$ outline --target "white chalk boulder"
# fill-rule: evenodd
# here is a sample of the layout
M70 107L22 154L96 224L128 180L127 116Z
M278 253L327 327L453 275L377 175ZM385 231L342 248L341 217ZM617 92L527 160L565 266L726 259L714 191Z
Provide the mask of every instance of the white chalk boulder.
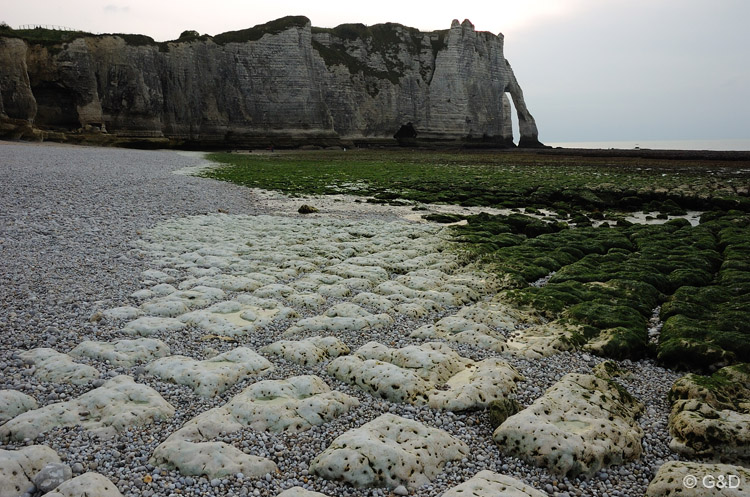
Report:
M328 365L328 373L341 380L357 386L372 395L395 402L417 404L428 403L432 408L459 411L484 408L492 401L504 398L515 390L515 383L523 379L517 370L503 361L493 358L478 362L462 357L444 343L430 342L417 346L409 346L399 349L393 349L376 342L369 342L356 351L354 355L335 359Z
M321 493L307 490L302 487L297 486L288 489L284 491L277 495L277 497L327 497L326 495Z
M34 376L41 380L53 383L59 383L84 384L95 379L99 378L100 374L96 368L83 364L76 363L68 354L61 353L49 348L38 348L32 350L19 352L18 355L24 362L35 367Z
M106 361L115 366L129 367L136 364L148 362L158 358L164 357L170 354L169 346L161 340L148 338L139 338L132 340L118 340L114 342L88 341L83 342L70 351L69 355L76 357L86 357L102 361Z
M189 386L195 393L204 397L210 397L220 394L245 377L257 375L272 370L274 365L251 349L244 347L239 347L206 360L199 361L189 357L179 355L164 357L146 365L146 372L167 381Z
M127 323L123 328L123 332L130 335L137 335L147 337L159 333L172 333L184 329L186 325L176 318L164 317L143 316Z
M479 472L473 477L465 482L454 487L442 494L442 497L547 497L549 495L526 484L522 481L512 477L492 472L493 471L485 470Z
M66 481L60 485L52 492L44 494L47 497L122 497L122 495L116 486L108 479L104 476L98 473L88 472L77 477Z
M13 390L0 390L0 424L4 423L16 416L24 412L37 408L38 404L34 398L19 391Z
M333 419L359 404L357 399L336 391L332 391L324 381L316 376L300 376L282 380L268 380L255 383L236 396L224 406L212 409L194 418L173 434L154 451L152 464L174 468L185 475L198 475L205 474L211 477L220 477L240 472L250 477L258 477L275 470L275 466L270 460L248 455L228 444L211 440L248 427L260 431L280 431L300 432Z
M506 349L505 339L502 333L493 330L483 323L478 323L462 317L454 316L448 316L440 320L434 324L425 325L413 331L410 336L415 338L430 339L443 339L448 341L471 345L481 348L491 350L497 352L504 352Z
M446 462L461 459L469 454L469 446L442 430L428 427L421 423L391 414L384 414L357 429L351 430L336 438L329 447L312 461L310 468L312 472L328 479L345 481L357 487L382 487L395 488L401 485L412 488L427 484L439 473Z
M687 457L709 457L726 463L739 464L750 464L750 364L740 364L719 369L710 378L690 373L676 381L671 388L669 396L673 404L669 419L669 429L671 437L670 449Z
M656 475L647 488L646 497L745 497L750 495L750 471L747 467L724 464L717 464L682 461L668 461L661 466Z
M349 347L336 337L329 336L327 337L317 336L297 341L289 340L281 340L268 345L260 349L263 354L279 356L287 360L298 364L304 366L314 365L327 360L344 355L349 354L350 350Z
M0 427L0 440L10 440L21 441L27 438L34 439L39 435L55 427L70 427L78 425L103 437L107 437L125 430L129 427L148 424L155 420L171 418L174 414L174 407L167 402L153 389L145 385L135 383L131 377L122 375L113 378L100 387L90 391L73 400L52 404L20 414Z
M393 319L387 313L373 314L358 305L351 303L342 303L329 308L323 315L300 319L283 334L286 336L313 333L332 332L355 332L370 329L378 329L393 324Z
M37 474L48 464L61 462L59 457L55 451L49 447L38 445L32 445L16 450L6 450L0 449L0 497L13 497L22 495L32 484L32 477Z
M508 418L494 431L493 438L502 452L548 468L553 473L572 477L581 474L590 476L600 469L636 459L640 456L643 432L635 419L643 411L643 405L613 381L591 375L571 373L565 376L548 390L528 408Z

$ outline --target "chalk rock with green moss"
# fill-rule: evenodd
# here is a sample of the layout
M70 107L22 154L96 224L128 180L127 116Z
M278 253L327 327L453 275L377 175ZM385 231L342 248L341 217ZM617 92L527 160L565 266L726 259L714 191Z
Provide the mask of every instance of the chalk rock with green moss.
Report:
M273 369L273 365L266 359L251 349L244 347L238 347L234 349L205 360L199 361L189 357L178 355L161 358L147 365L146 372L165 380L190 387L195 393L204 397L210 397L220 394L243 378L263 373Z
M669 428L672 439L669 446L672 450L688 457L707 457L724 462L747 464L750 460L750 364L742 364L723 368L709 377L693 374L689 374L675 382L669 394L672 406L669 422Z
M491 358L478 362L462 357L445 344L438 342L429 342L422 345L393 349L376 342L369 342L356 351L354 355L335 359L328 365L328 373L341 380L353 384L373 395L397 402L416 404L427 404L434 408L458 411L484 408L493 400L505 398L515 390L515 382L522 380L521 375L511 366L497 358Z
M648 487L646 493L646 497L743 497L750 494L750 471L747 467L724 464L718 464L681 461L668 461L662 465Z
M174 407L166 401L153 388L134 382L130 376L121 375L113 378L97 388L69 401L52 404L20 414L0 427L0 440L11 440L20 441L27 438L32 439L45 432L57 427L70 427L78 425L102 437L108 437L134 426L149 424L155 421L171 418L174 414Z
M451 488L441 495L444 497L494 497L498 496L509 497L547 497L547 494L536 489L515 478L508 476L499 474L488 470L478 472L475 476L463 483Z
M69 355L76 357L86 357L106 361L115 366L129 367L139 363L145 363L169 355L170 351L169 346L161 340L146 338L140 338L132 340L119 340L112 342L84 341L70 351Z
M100 374L96 368L87 365L74 362L72 358L67 354L60 353L50 348L39 348L20 352L16 355L27 364L34 366L34 376L43 381L54 383L70 383L78 385L87 383L95 379L99 378Z
M72 479L66 481L61 484L51 492L43 494L48 497L87 497L91 496L102 497L123 497L117 487L106 477L98 473L88 472Z
M494 432L493 438L502 452L548 468L553 473L571 477L581 474L590 476L600 469L636 459L640 456L643 432L635 419L643 411L643 405L627 393L623 388L612 381L592 375L571 373L565 376L548 390L529 407L505 420Z
M6 450L0 449L0 496L21 496L32 484L32 478L48 464L61 462L57 453L49 447L40 445L32 445L16 450Z
M212 440L248 427L258 431L289 432L300 432L329 421L358 405L357 399L336 391L332 391L324 381L316 376L300 376L282 380L268 380L255 383L244 390L225 405L207 411L185 424L181 429L174 433L153 452L152 464L176 469L184 475L207 475L218 478L240 472L249 477L257 477L276 470L275 464L268 459L246 454L236 448L221 441Z
M310 469L313 473L332 480L343 480L357 487L384 487L393 488L403 485L410 488L415 488L428 483L438 474L446 462L461 459L469 454L469 447L443 430L429 427L421 423L391 414L383 414L377 418L336 438L327 449L312 461Z
M278 341L261 348L260 351L265 354L280 356L287 360L291 361L304 366L314 365L326 360L348 354L350 351L349 347L336 337L328 336L326 337L316 336L310 338L297 341L287 340Z
M0 425L22 413L38 407L36 400L34 398L19 391L13 390L0 390Z

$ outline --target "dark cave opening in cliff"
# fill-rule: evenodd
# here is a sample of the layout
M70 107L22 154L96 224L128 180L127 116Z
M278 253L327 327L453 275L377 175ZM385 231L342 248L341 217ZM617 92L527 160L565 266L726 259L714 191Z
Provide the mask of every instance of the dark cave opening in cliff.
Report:
M46 82L38 85L32 86L32 91L37 103L37 113L35 119L35 125L41 128L45 128L67 130L74 130L81 127L81 122L77 119L78 115L76 99L75 93L68 89L55 84Z

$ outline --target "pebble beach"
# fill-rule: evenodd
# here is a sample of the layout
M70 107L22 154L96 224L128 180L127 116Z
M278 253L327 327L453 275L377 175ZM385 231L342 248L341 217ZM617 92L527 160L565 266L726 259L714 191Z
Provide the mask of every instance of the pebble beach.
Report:
M352 257L379 257L372 244L382 240L383 250L415 250L413 270L424 278L438 270L458 279L465 273L442 253L424 247L441 247L447 237L439 226L416 222L409 208L359 202L347 196L295 199L187 174L191 169L210 166L199 153L4 143L0 146L0 390L17 390L35 399L39 408L73 400L123 374L155 391L174 408L174 414L127 427L103 438L79 425L53 427L33 438L0 441L0 449L10 451L33 445L47 445L71 468L74 476L93 471L104 476L125 496L219 495L236 496L275 496L294 487L333 496L441 495L485 470L513 477L548 496L642 497L662 463L680 458L669 449L667 392L681 375L648 361L619 361L623 374L616 380L644 406L636 422L643 432L640 458L580 476L563 477L498 450L486 409L452 411L378 397L329 373L330 360L304 365L259 351L282 338L301 339L317 334L301 326L332 308L358 302L368 315L378 315L373 303L356 296L377 291L361 280L344 291L313 289L326 303L312 306L293 296L304 295L302 278L328 265L332 252L337 263ZM347 410L299 432L259 430L246 426L210 439L273 462L277 469L257 476L238 472L217 477L186 474L154 463L153 451L195 417L228 403L256 381L283 380L302 375L317 375L332 389L354 399ZM156 315L183 319L178 331L157 330L147 336L165 342L171 354L203 361L243 346L265 357L274 367L240 378L215 395L199 395L190 384L173 381L152 372L146 362L126 365L84 356L74 362L95 368L99 376L82 382L47 382L19 352L48 347L66 355L85 341L110 342L135 338L125 330L128 322L147 312L150 304ZM446 462L426 484L370 488L325 478L311 470L311 463L342 435L386 414L392 414L445 432L468 448L462 456ZM242 301L244 295L275 300L290 312L243 333L185 318L189 311L165 311L156 289L182 290L190 279L253 275L252 271L276 278L264 294L257 289L223 286L219 302ZM476 363L500 356L521 375L512 395L525 408L568 373L589 374L604 359L582 351L565 351L541 357L505 354L467 342L449 342L456 353ZM424 343L411 332L460 313L463 305L449 300L434 307L410 297L420 310L408 314L387 309L385 322L358 330L325 328L326 333L342 341L352 352L373 341L397 349ZM243 273L178 257L192 252L204 257L223 257L221 249L241 243L249 246L257 264ZM295 239L298 268L310 263L311 270L283 271L291 238ZM320 242L329 234L362 233L358 239L341 238L339 246L328 248ZM315 206L320 212L305 218L296 211L304 202ZM385 268L389 282L405 274ZM480 291L471 303L492 299ZM135 309L131 317L108 310ZM31 486L19 495L42 495ZM514 330L492 329L509 339ZM262 245L271 237L276 245ZM417 265L429 259L431 267Z

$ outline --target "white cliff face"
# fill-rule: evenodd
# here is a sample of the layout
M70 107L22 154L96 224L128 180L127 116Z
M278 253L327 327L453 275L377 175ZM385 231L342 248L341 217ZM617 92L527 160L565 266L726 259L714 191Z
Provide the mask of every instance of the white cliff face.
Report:
M331 29L313 28L305 17L292 17L242 31L156 44L147 37L87 36L50 48L11 38L0 38L11 57L0 57L1 108L9 118L32 120L37 126L71 130L88 125L104 125L110 133L133 137L167 137L177 141L255 145L263 143L338 142L342 140L390 140L403 124L412 122L420 140L486 140L507 145L512 139L507 92L518 110L522 144L537 144L537 130L509 64L503 55L503 36L475 30L470 21L454 22L449 30L427 33L392 23L373 26L344 25Z

